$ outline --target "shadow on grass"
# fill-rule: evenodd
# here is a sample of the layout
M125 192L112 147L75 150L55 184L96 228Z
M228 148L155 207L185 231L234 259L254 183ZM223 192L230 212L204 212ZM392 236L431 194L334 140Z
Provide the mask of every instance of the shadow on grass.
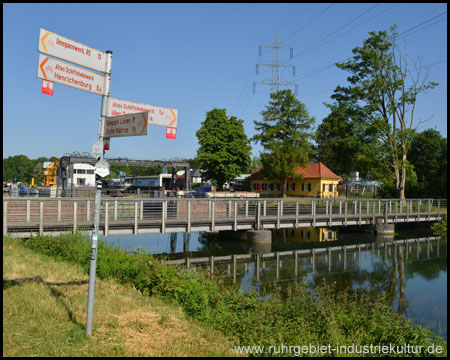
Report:
M66 296L64 294L51 286L77 285L81 285L86 284L90 281L86 280L82 281L58 282L46 282L39 276L34 276L36 277L22 278L9 280L3 278L3 290L8 289L9 287L21 285L27 282L32 282L41 283L48 287L51 293L64 307L69 317L70 321L84 329L85 325L77 322L72 312L64 301L59 298Z

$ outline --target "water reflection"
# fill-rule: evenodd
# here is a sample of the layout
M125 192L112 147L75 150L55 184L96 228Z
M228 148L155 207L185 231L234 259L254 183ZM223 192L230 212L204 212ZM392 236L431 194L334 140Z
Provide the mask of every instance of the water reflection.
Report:
M417 229L405 231L399 235L378 237L370 233L353 233L343 232L336 228L274 229L271 244L252 244L242 239L245 232L201 233L182 233L129 236L111 236L104 239L111 244L133 251L140 247L153 254L165 254L165 258L181 261L202 257L206 259L202 265L193 263L189 266L203 266L210 270L210 256L230 256L228 261L214 261L212 269L214 276L223 278L225 283L231 286L235 285L246 291L254 288L262 297L269 296L275 289L286 295L293 281L306 281L312 284L319 284L325 279L336 282L336 286L342 291L378 293L385 293L393 311L403 314L415 323L431 328L439 335L447 337L447 327L446 315L447 307L446 282L447 271L446 238L433 237L427 229L421 232ZM290 255L282 254L289 251Z

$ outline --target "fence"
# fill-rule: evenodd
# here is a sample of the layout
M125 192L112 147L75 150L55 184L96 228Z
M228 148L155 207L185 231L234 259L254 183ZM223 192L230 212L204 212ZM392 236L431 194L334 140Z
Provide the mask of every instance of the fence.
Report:
M283 222L290 222L286 227L298 227L306 221L314 227L319 220L333 226L338 219L341 226L352 220L354 224L373 223L379 219L392 222L426 221L438 219L447 212L447 199L441 199L362 199L343 200L335 199L190 199L117 198L108 199L102 198L100 218L105 236L113 224L132 228L134 235L138 233L139 226L158 226L158 231L164 234L169 223L178 232L226 230L219 224L227 224L227 230L272 228L281 228ZM51 227L77 230L80 226L90 228L93 223L94 199L88 198L3 198L3 235L7 234L8 230L37 228L42 235L44 227ZM193 229L194 224L204 223L206 227Z

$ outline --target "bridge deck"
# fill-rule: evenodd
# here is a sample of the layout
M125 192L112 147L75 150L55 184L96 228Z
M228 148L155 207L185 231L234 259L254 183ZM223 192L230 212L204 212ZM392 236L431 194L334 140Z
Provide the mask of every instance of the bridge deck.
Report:
M107 199L102 201L99 230L101 235L186 232L265 229L326 226L367 225L381 222L388 223L438 221L447 213L446 200L420 199L399 201L395 199L381 200L374 199L352 200L334 199L330 200L310 199L232 199L199 200L177 199ZM70 231L90 232L93 228L93 199L18 199L6 198L3 202L3 219L4 235L9 234L19 237L41 234L54 234Z

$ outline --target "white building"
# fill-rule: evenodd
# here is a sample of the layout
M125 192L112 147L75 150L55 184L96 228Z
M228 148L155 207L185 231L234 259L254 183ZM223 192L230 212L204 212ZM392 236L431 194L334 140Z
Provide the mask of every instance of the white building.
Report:
M79 164L71 164L69 167L69 174L72 174L68 178L68 186L71 186L73 184L74 187L79 186L84 186L95 187L95 181L94 166L87 164L77 163Z

